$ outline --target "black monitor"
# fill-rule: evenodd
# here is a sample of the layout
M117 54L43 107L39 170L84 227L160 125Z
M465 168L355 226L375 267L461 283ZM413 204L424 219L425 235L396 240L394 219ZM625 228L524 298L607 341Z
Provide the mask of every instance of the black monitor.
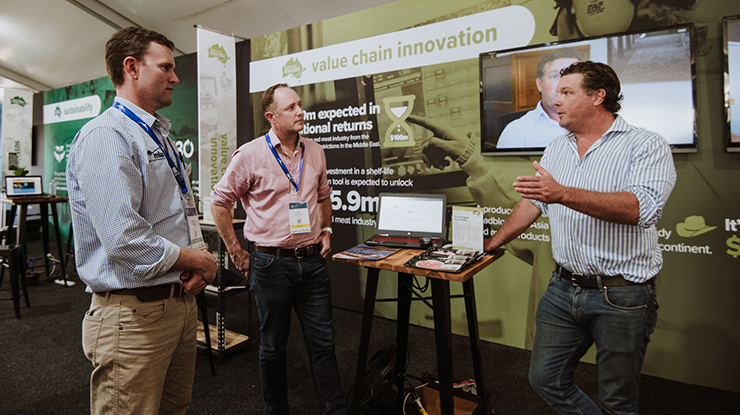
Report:
M619 77L624 98L620 114L628 123L654 131L666 139L674 152L695 152L695 72L692 42L693 24L542 44L480 54L479 58L481 122L481 152L489 156L514 155L541 155L550 140L565 132L549 115L552 106L540 102L552 102L553 89L559 78L558 70L578 60L589 60L609 64Z
M726 148L728 152L740 152L740 15L738 16L728 16L723 19L723 37L725 65L724 82L726 116L728 127Z

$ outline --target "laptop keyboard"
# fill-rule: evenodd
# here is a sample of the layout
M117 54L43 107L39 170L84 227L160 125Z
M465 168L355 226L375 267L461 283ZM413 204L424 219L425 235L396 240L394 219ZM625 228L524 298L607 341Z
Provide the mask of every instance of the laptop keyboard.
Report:
M404 237L392 236L383 236L377 235L372 238L365 243L370 244L389 246L404 247L421 247L421 244L419 238Z

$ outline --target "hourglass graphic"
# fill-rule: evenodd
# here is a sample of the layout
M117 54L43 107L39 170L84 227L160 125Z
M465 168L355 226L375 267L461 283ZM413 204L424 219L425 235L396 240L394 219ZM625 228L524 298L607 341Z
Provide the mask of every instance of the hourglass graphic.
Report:
M386 110L386 114L391 118L391 124L386 131L384 147L410 147L415 145L413 130L404 120L412 113L415 95L406 95L404 96L383 98L383 102Z

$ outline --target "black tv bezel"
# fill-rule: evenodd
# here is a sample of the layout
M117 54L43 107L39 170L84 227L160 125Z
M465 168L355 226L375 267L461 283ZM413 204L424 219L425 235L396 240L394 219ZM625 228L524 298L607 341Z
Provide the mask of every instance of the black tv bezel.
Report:
M724 85L724 89L723 91L727 130L725 137L725 148L727 152L740 152L740 142L732 142L731 118L730 99L730 84L729 61L729 52L728 47L730 39L729 38L728 27L729 23L735 22L740 24L740 15L724 16L722 20L723 40L723 49L724 71L723 77ZM740 105L739 103L735 105Z
M482 155L498 157L505 156L541 156L546 148L542 147L497 149L489 151L484 150L486 133L486 116L484 106L485 96L483 64L483 59L500 54L509 54L534 50L545 47L550 48L557 46L566 46L574 43L646 33L651 33L663 31L670 31L689 30L689 41L692 97L693 127L693 143L687 144L670 144L673 153L695 153L699 150L697 146L696 107L696 73L694 27L693 22L676 25L664 26L641 30L628 31L581 38L549 42L508 49L486 52L479 54L479 99L481 128L480 147ZM738 147L736 151L740 151L740 142Z

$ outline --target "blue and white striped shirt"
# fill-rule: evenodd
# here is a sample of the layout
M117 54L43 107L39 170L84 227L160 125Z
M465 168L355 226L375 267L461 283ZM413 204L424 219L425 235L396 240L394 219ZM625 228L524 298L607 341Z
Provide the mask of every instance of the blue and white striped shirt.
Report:
M550 216L553 256L556 261L570 271L587 275L621 275L632 282L643 282L655 276L662 266L662 256L658 246L658 237L655 225L676 182L676 174L669 145L662 137L650 131L630 125L619 115L608 130L589 149L583 157L579 158L575 134L571 133L556 138L546 149L540 163L561 185L598 192L632 192L639 200L639 220L637 226L618 224L597 219L559 204L547 204L535 202L545 216Z
M74 234L76 264L79 276L91 292L103 292L123 288L133 288L180 282L180 271L168 272L179 256L181 246L190 246L188 226L177 182L160 148L142 128L116 108L112 107L89 122L78 132L71 146L66 173ZM161 137L168 137L171 122L164 117L149 114L125 99L117 97L116 101L120 102L136 114ZM170 145L165 145L172 158L177 157Z

